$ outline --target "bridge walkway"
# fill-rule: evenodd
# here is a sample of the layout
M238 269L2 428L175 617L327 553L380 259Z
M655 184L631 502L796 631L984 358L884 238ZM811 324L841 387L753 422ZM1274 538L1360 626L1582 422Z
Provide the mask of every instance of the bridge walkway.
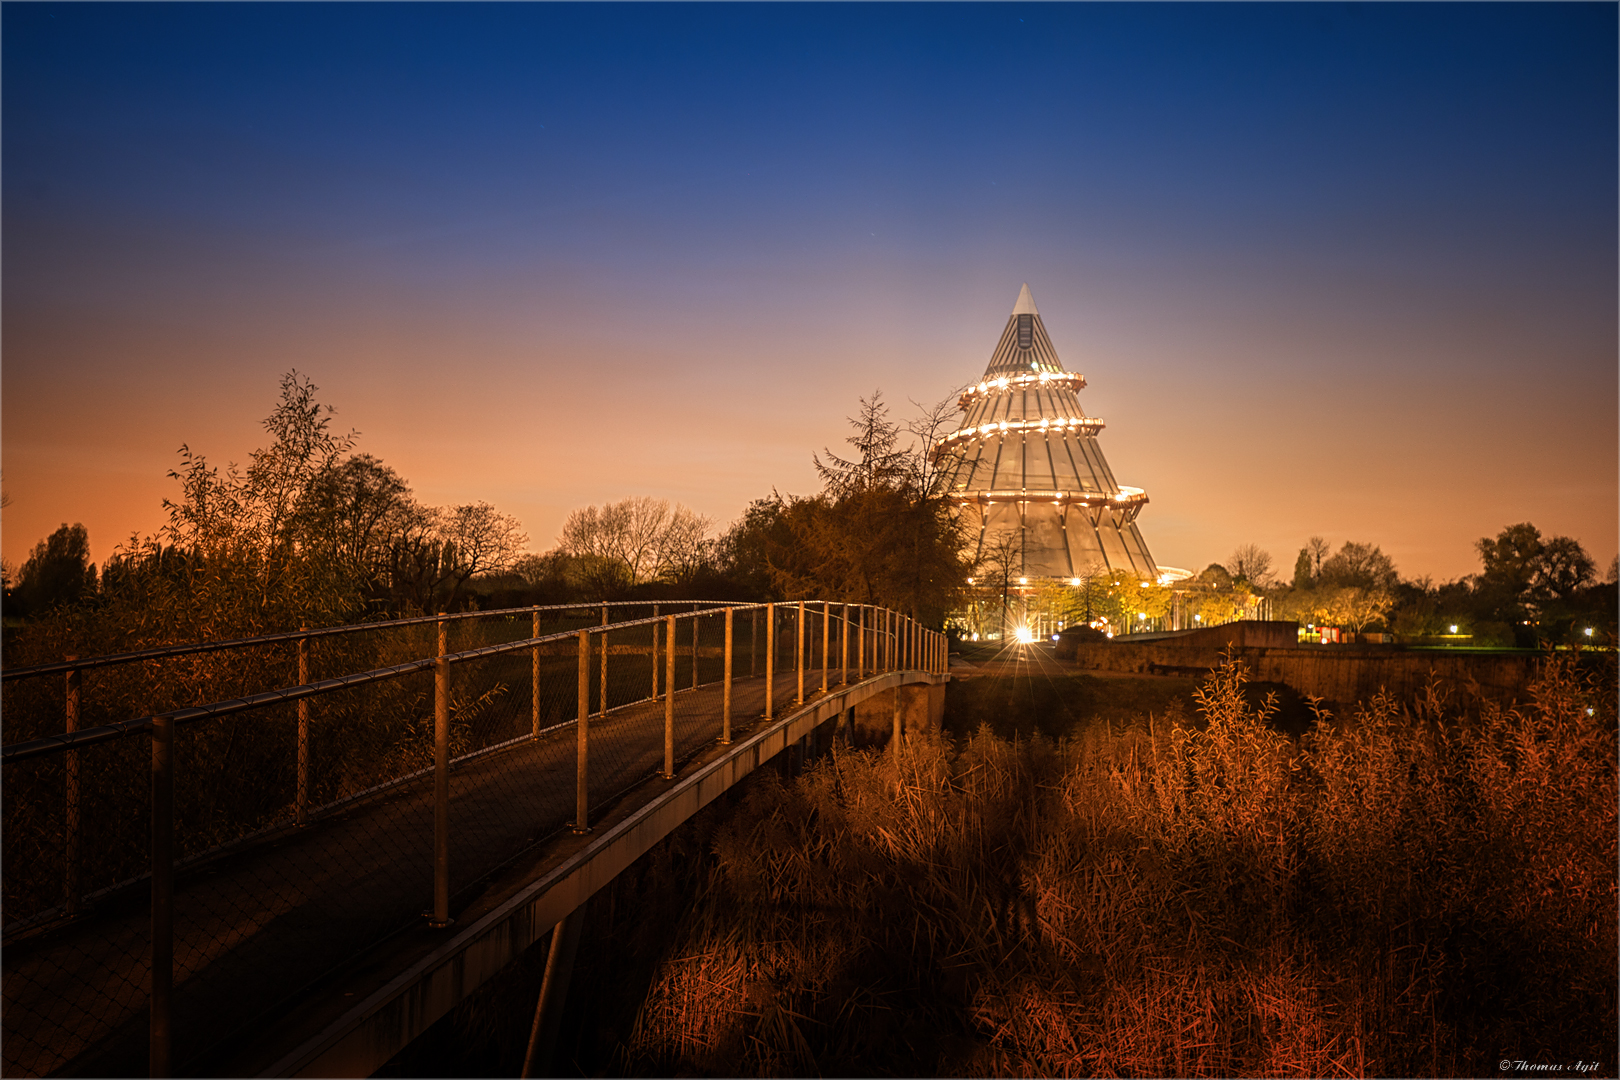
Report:
M361 967L380 972L448 931L424 929L434 890L434 784L431 772L347 805L306 828L286 828L253 846L206 861L176 875L174 898L173 1060L179 1072L217 1072L242 1047L256 1044L281 1019ZM5 953L6 1072L20 1075L139 1075L146 1070L152 922L146 889L134 886L98 905L89 916L7 945ZM509 867L567 832L575 806L575 724L569 723L451 768L450 887L454 917L488 896L501 867ZM645 783L664 763L664 701L646 700L591 718L589 783L593 806ZM716 683L676 691L675 758L685 762L717 744L723 689ZM732 680L733 714L759 727L765 704L765 678L761 676ZM798 676L791 670L776 674L773 694L778 717L792 711ZM57 1035L38 1043L16 1026L31 1016L49 1017ZM655 779L627 801L655 796L664 783ZM748 728L738 724L733 739L745 738Z

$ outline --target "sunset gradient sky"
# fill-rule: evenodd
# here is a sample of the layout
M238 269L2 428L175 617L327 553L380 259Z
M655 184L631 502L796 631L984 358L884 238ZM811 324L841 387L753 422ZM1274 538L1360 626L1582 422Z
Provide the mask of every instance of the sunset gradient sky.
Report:
M571 508L641 493L671 498L727 524L755 497L815 490L811 452L840 442L859 397L879 388L901 415L979 377L1025 280L1061 357L1091 383L1081 395L1117 477L1152 496L1139 525L1160 564L1199 568L1252 541L1271 551L1285 574L1306 537L1378 542L1406 576L1456 577L1478 569L1473 541L1520 520L1579 539L1605 569L1617 550L1617 9L1614 4L1266 5L102 5L4 3L3 75L3 553L14 566L59 523L83 521L98 561L132 533L158 529L182 442L218 462L246 460L288 368L309 374L346 428L434 505L486 500L519 517L541 551Z

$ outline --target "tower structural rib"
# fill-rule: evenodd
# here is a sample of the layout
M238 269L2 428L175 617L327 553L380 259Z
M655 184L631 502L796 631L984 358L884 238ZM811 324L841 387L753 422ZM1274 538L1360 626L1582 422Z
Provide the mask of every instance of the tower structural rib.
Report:
M965 415L958 429L935 443L951 498L959 505L970 534L970 553L981 559L1008 552L1016 563L1015 576L1068 579L1117 570L1152 580L1159 571L1135 523L1148 498L1143 489L1118 485L1097 440L1104 420L1086 415L1077 396L1087 381L1064 368L1046 331L1028 285L1024 284L982 379L963 393L959 403Z

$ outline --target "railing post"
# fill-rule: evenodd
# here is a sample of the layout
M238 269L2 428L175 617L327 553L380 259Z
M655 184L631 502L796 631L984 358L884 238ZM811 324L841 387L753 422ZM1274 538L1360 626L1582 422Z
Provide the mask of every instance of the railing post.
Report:
M656 620L652 624L652 646L651 650L652 664L652 685L651 700L656 702L659 697L659 650L660 624ZM657 605L654 605L654 620L657 616Z
M700 617L694 604L692 619L692 686L695 690L699 685L699 671Z
M768 720L772 719L773 713L774 680L774 652L775 604L766 604L765 608L766 638L765 704L764 719Z
M298 827L308 826L309 734L309 700L302 697L297 703L297 765L295 822ZM309 638L299 638L297 653L297 681L300 686L309 684ZM300 630L308 630L305 625Z
M577 663L576 788L576 810L573 833L584 834L590 831L588 823L588 739L590 683L590 658L589 629L578 632Z
M858 621L856 629L856 677L858 681L864 674L865 644L865 623L866 605L858 605L857 616Z
M722 735L720 741L723 745L729 745L731 741L733 645L733 609L728 606L725 610L724 639L724 665L723 680Z
M801 600L797 606L796 651L797 687L796 705L802 705L805 699L804 688L805 666L805 602Z
M674 779L674 718L677 628L677 616L672 615L668 617L666 640L665 720L664 741L664 766L661 776L667 780Z
M821 690L824 695L829 691L829 655L830 633L830 603L824 600L821 620L823 633L821 650L822 664L822 681Z
M840 636L841 648L841 664L842 676L840 685L847 686L849 682L849 611L850 605L846 602L842 606L841 632Z
M892 627L893 623L893 612L885 607L882 616L882 670L889 671L894 670L893 639Z
M531 737L537 740L540 736L541 724L540 692L541 676L541 660L540 647L537 643L533 648L532 657L531 690ZM537 604L533 609L531 638L538 639L541 635L541 614Z
M608 709L608 632L604 629L601 634L600 652L599 699L599 715L604 717ZM602 624L604 628L609 625L609 606L604 602L602 614Z
M750 646L750 677L755 677L757 673L757 661L760 609L756 606L751 611Z
M80 905L80 811L81 807L80 766L78 751L69 749L64 758L65 781L64 912L69 916L77 915ZM81 673L77 668L66 672L65 687L65 731L71 733L78 730L81 713ZM71 661L78 659L77 655L69 655L64 659Z
M438 658L435 665L434 822L434 903L430 926L437 928L449 926L449 785L448 776L450 713L450 672L448 658L448 622L441 617L438 622Z
M151 802L151 981L149 1023L149 1076L166 1077L171 1074L173 955L173 886L174 834L173 719L167 715L154 718L152 737Z

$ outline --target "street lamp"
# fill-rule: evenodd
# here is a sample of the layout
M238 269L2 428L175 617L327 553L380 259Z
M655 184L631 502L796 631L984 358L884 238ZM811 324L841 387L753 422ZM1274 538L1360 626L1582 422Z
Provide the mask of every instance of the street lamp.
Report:
M1458 634L1458 625L1452 624L1449 628L1449 632L1452 634Z

